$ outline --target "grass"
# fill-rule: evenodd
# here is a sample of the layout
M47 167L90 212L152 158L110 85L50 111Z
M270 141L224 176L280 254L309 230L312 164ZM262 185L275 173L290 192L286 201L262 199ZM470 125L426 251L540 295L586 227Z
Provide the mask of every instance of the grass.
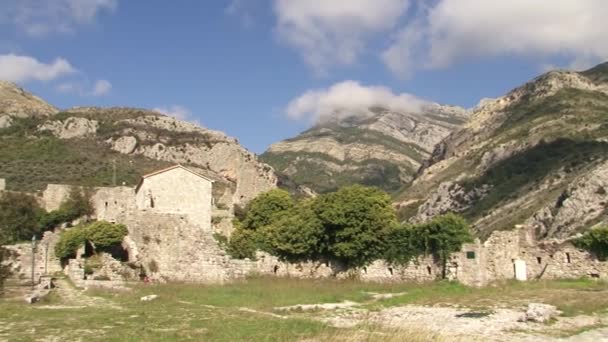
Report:
M492 311L484 308L500 305L515 307L531 302L542 302L555 305L567 315L586 314L605 312L608 307L608 287L607 283L585 280L518 283L508 282L480 289L469 288L456 283L441 282L422 284L388 284L364 283L352 280L306 280L267 278L254 278L239 283L210 286L183 284L137 285L130 292L113 292L89 289L86 294L91 297L97 297L121 308L102 305L84 308L69 308L61 297L56 295L36 305L25 305L17 301L0 299L0 339L6 338L17 341L27 341L42 337L59 340L124 341L167 341L190 340L229 341L427 341L441 340L441 336L423 329L414 331L389 329L366 325L340 329L331 327L308 316L296 313L281 317L272 308L279 306L333 302L348 300L360 302L372 310L406 304L467 306L480 315ZM371 301L368 292L387 293L405 292L405 295L379 301ZM159 295L158 300L143 302L138 298L150 294Z

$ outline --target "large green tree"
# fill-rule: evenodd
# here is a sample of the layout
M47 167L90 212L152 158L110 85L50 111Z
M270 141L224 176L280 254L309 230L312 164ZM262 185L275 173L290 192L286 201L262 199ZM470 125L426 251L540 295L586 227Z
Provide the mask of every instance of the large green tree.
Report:
M313 207L314 200L308 199L300 202L291 209L285 211L278 215L274 221L266 227L262 228L260 232L269 252L289 261L309 260L317 258L324 254L327 248L325 240L324 230L320 220L316 217Z
M384 235L396 226L397 222L396 215L391 203L390 196L381 190L374 188L355 185L342 188L338 191L320 196L315 202L313 206L316 215L322 224L326 242L327 257L341 261L348 266L362 266L382 256Z
M40 234L39 218L43 215L44 211L33 196L20 193L4 192L0 197L0 240L7 244L15 243L16 242L31 239L33 235Z
M259 195L255 198L247 205L245 217L242 221L242 228L255 230L261 227L271 224L275 217L282 212L293 208L295 204L293 199L288 192L280 189L275 189Z
M446 278L446 271L447 261L452 253L460 251L463 244L472 241L472 236L468 224L465 219L458 215L451 213L450 213L433 218L430 222L415 226L413 234L412 246L415 250L424 251L425 254L432 254L438 257L442 263L442 277Z

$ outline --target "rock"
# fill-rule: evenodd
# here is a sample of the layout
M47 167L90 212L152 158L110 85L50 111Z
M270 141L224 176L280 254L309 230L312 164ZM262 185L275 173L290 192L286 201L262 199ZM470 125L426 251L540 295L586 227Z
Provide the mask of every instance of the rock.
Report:
M12 124L12 119L10 116L6 115L2 115L1 117L0 115L0 128L7 128L11 126Z
M553 318L561 313L556 307L551 305L539 303L529 303L528 307L524 316L519 321L528 321L540 323L544 323L549 321Z
M0 114L6 114L11 117L18 117L23 118L32 116L33 117L47 117L57 113L59 111L54 107L28 92L11 82L0 80Z
M112 142L112 149L120 153L125 154L130 154L134 151L137 146L137 140L135 137L131 136L125 136L118 138L116 141Z
M66 139L76 138L94 134L97 132L98 125L97 121L79 117L70 117L63 121L54 120L52 121L48 121L37 128L40 131L50 131L59 138Z
M142 297L141 296L140 301L152 301L158 298L158 295L149 295L147 296Z

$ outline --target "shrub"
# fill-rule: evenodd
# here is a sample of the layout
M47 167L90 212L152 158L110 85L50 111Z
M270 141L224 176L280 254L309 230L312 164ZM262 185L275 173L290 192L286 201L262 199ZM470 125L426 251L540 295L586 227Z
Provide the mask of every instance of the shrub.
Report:
M608 226L597 228L588 231L580 237L574 240L574 244L578 247L586 250L590 252L596 256L599 260L604 261L608 259Z
M3 261L4 259L8 258L8 250L4 249L5 248L0 247L0 295L2 295L3 294L4 284L5 279L10 275L10 271L9 266L4 264Z
M31 239L33 235L38 235L40 232L40 226L38 222L40 217L44 212L34 197L20 193L5 192L0 197L0 243L8 244Z
M79 248L87 241L91 242L95 247L96 251L105 251L109 250L113 247L120 245L123 239L128 233L127 227L120 224L114 224L103 221L98 221L85 226L81 225L62 232L59 240L55 248L56 255L61 258L68 258L73 257Z
M56 256L63 259L68 258L74 257L77 251L85 242L85 231L82 226L78 226L62 232L58 241L55 247L55 252Z
M89 241L99 250L104 250L116 245L120 245L125 237L128 233L128 230L126 226L121 224L114 224L104 221L97 221L86 226L85 231L85 238Z

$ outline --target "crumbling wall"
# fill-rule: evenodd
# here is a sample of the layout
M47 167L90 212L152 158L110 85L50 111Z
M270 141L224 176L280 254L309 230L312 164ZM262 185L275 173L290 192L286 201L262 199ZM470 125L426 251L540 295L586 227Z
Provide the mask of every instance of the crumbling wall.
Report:
M69 197L71 186L63 184L48 184L46 189L43 192L42 200L42 204L43 208L47 211L51 211L59 209L60 205Z
M97 220L101 220L117 223L136 209L135 202L135 193L133 188L121 186L119 187L99 187L94 189L94 193L91 197L91 203L94 209L94 215Z
M44 233L43 238L36 243L34 273L34 281L37 282L43 274L53 274L62 271L60 261L56 256L54 250L57 242L59 238L59 234L49 231ZM9 252L9 260L3 262L10 267L11 278L30 283L32 275L32 246L31 242L17 244L4 246Z

